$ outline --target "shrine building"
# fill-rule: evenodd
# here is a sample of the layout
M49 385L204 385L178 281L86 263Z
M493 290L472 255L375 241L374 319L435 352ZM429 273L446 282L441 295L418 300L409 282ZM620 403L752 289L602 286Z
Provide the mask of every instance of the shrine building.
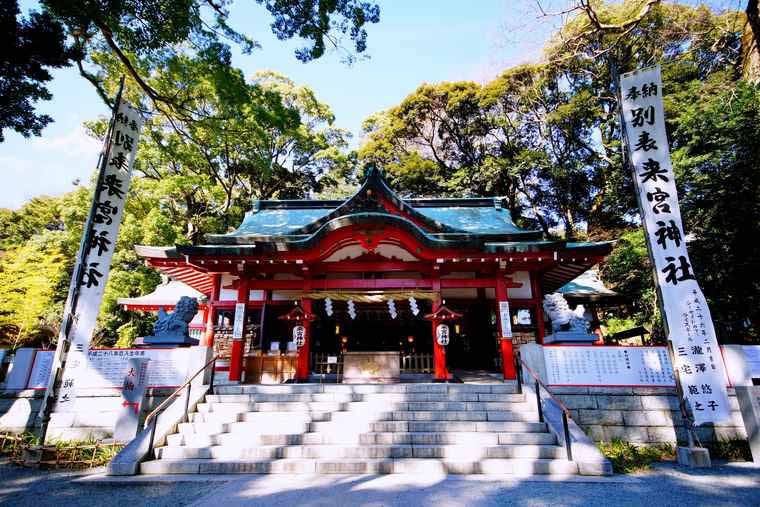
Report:
M236 231L221 235L206 235L205 244L194 246L134 247L147 264L204 294L202 345L212 346L226 361L230 381L257 382L309 381L325 375L340 374L343 359L351 354L382 353L398 363L400 375L411 374L438 381L451 380L453 371L491 371L508 380L515 377L513 350L524 342L544 343L543 295L555 291L600 261L611 251L612 242L580 243L546 239L540 230L518 228L500 198L454 198L404 199L390 188L381 171L370 168L360 189L346 200L258 200ZM448 346L439 345L436 332L442 322L448 326ZM234 330L236 307L240 318L243 304L246 315ZM298 324L300 334L295 340L294 324Z

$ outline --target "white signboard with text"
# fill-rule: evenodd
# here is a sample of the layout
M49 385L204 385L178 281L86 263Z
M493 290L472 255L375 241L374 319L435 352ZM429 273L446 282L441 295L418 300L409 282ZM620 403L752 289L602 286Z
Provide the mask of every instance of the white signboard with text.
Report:
M626 386L675 387L675 379L667 347L612 347L590 346L544 346L544 357L548 385L563 386Z
M242 339L243 335L245 317L246 303L237 303L235 307L234 321L233 328L232 338L238 340Z
M499 307L501 326L501 336L504 338L512 338L512 332L510 310L508 301L499 301Z
M38 390L47 388L55 354L55 350L38 350L35 357L27 388Z
M670 340L673 346L676 364L685 397L690 406L697 425L725 420L730 417L730 412L724 370L710 312L703 294L697 282L686 247L685 234L681 217L665 128L660 67L655 66L620 76L623 121L643 223L667 322Z
M134 349L93 349L88 352L87 363L79 385L80 389L111 388L121 388L130 359L142 359L149 360L145 382L145 387L152 388L167 387L171 388L181 386L187 378L191 348L168 348L164 349L142 348Z
M81 245L84 251L79 253L84 259L83 274L75 307L71 329L68 335L70 346L57 399L56 411L65 411L74 399L80 382L87 382L88 352L108 277L128 191L142 123L141 115L122 100L114 117L110 149L105 155L105 168L95 190L89 243Z

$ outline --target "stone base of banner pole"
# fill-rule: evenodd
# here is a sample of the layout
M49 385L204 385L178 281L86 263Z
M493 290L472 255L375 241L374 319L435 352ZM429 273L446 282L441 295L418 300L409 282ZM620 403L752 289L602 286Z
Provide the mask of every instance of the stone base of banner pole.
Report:
M694 468L702 468L711 467L711 461L708 448L693 447L677 446L677 458L678 464Z

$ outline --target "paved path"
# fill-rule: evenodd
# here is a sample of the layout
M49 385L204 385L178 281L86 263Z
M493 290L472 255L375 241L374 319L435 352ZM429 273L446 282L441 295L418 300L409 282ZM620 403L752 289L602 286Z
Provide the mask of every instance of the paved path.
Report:
M479 476L420 477L397 475L378 476L310 477L263 476L243 478L221 487L211 495L199 500L194 506L208 505L214 498L226 507L242 505L276 507L283 506L336 507L351 506L374 507L387 506L412 507L433 506L437 507L536 506L645 506L652 507L673 506L684 507L707 506L760 506L760 470L744 466L728 466L697 472L670 465L656 467L656 473L600 479L576 478L565 480L498 478Z
M0 506L65 507L71 505L135 507L140 505L161 506L282 506L371 507L402 506L406 507L493 506L553 506L604 507L641 505L649 507L672 506L685 507L760 506L760 469L746 464L723 465L706 470L692 470L669 464L659 465L649 473L608 478L589 478L577 477L561 480L542 478L521 479L512 477L456 476L296 476L292 475L232 476L168 476L125 478L112 478L67 472L43 472L0 464Z
M203 480L190 483L178 482L166 482L151 484L108 484L93 482L77 482L76 480L85 477L93 472L47 471L11 465L3 460L0 464L0 506L59 507L81 506L92 507L135 507L143 505L154 507L185 506L204 496L210 491L221 486L223 482Z

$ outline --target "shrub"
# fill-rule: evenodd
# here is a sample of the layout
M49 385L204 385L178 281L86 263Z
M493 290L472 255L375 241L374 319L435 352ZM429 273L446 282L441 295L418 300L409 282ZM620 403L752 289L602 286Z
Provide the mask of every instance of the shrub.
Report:
M640 446L618 439L608 442L602 442L598 444L600 450L612 463L613 469L615 473L631 473L649 469L653 462L668 461L675 459L675 449L671 444L665 443L652 446Z

